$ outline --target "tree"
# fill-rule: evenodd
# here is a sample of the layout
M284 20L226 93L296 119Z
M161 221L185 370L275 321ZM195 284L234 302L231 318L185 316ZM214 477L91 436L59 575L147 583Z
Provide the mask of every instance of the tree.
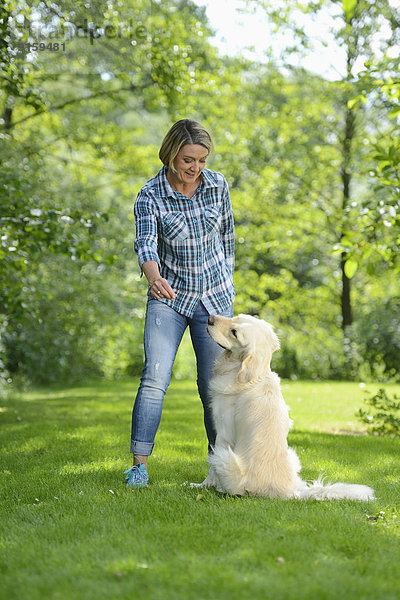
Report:
M392 45L400 41L399 11L392 6L388 0L381 0L377 2L370 0L347 0L331 2L326 0L320 0L311 4L307 2L297 2L290 8L287 3L281 4L260 0L248 0L248 5L257 3L263 7L270 20L276 25L276 29L284 27L292 31L303 49L310 47L312 41L306 33L305 28L299 25L298 14L317 15L323 13L332 15L332 33L338 46L345 51L346 61L345 73L336 83L336 102L342 118L338 140L342 158L340 170L342 193L336 216L338 224L336 249L340 256L340 267L342 274L341 303L342 326L345 330L353 321L351 298L351 280L357 270L358 264L355 249L355 239L359 240L358 232L362 226L364 216L362 203L353 190L355 182L360 183L367 174L358 160L356 146L362 132L365 136L365 123L363 119L368 112L364 105L367 101L359 75L359 60L372 60L377 49L384 52ZM391 34L381 36L380 40L376 40L383 23L389 28ZM358 215L354 208L354 202L358 207ZM364 248L363 239L358 246ZM339 20L340 26L336 25Z
M112 233L118 240L117 227L103 227L105 220L121 211L119 193L132 194L132 178L149 172L145 151L139 149L135 133L126 136L123 120L136 113L136 130L141 130L140 115L151 109L173 114L184 105L185 92L189 90L199 68L215 59L215 51L208 45L204 11L184 0L178 3L142 0L115 5L94 0L89 6L71 2L49 3L45 1L21 2L9 0L1 5L0 63L1 67L0 104L2 146L0 150L0 191L2 239L0 274L0 328L7 346L2 353L3 363L18 369L18 343L30 321L39 318L39 306L45 305L46 287L37 281L43 263L50 267L52 255L60 257L59 264L65 264L64 257L80 268L86 263L107 266L118 259Z
M400 55L394 42L393 47L388 49L387 53L366 62L360 74L360 86L362 97L372 97L384 107L385 117L371 144L374 163L369 173L374 191L378 202L370 203L364 207L364 215L362 230L371 248L383 256L388 263L397 270L399 269L400 247L400 146L398 138L398 121L400 113L400 81L399 77L400 61ZM396 22L399 28L400 22Z

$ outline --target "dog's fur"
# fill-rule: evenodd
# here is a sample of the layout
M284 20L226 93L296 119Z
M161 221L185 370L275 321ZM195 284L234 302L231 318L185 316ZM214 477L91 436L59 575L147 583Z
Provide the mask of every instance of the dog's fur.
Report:
M208 476L202 484L191 484L195 486L216 487L218 491L239 495L246 493L272 498L297 498L370 500L374 498L373 489L363 485L337 483L324 485L322 478L310 483L303 482L298 474L302 466L295 451L287 446L287 436L292 423L280 389L280 381L278 375L270 370L272 353L280 347L279 341L270 324L249 315L240 315L232 319L220 316L211 317L207 330L210 336L225 349L216 363L211 383L212 401L212 411L217 434L214 452L209 458L210 467Z

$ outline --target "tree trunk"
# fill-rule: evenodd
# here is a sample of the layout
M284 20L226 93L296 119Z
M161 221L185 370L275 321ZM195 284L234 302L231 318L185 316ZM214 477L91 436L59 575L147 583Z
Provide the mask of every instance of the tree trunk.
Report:
M4 127L7 131L8 130L11 128L12 122L12 117L13 109L11 108L5 108L3 115Z
M347 40L347 73L346 82L348 86L347 93L344 94L345 108L345 115L344 132L342 142L342 169L341 173L343 190L342 197L342 219L343 224L340 236L341 241L345 235L346 228L350 228L350 224L346 222L346 217L349 206L350 206L351 196L350 186L351 182L352 143L355 133L355 106L349 106L348 101L352 96L352 68L356 57L357 39ZM342 329L345 330L347 326L351 325L353 320L352 316L351 295L351 283L345 272L346 254L344 251L341 255L342 284L341 297ZM352 27L352 18L348 24Z
M351 290L350 279L346 275L344 270L344 266L346 261L346 253L342 253L341 258L342 283L341 302L342 324L343 330L353 322L351 302Z
M352 142L355 130L355 118L354 109L347 108L345 118L345 128L343 140L343 146L342 181L343 186L342 207L342 214L344 218L350 204L351 162ZM351 280L346 276L345 269L345 264L347 255L343 252L341 256L342 286L341 295L342 330L351 325L353 320L352 316L351 297ZM343 238L344 233L342 230L341 239Z

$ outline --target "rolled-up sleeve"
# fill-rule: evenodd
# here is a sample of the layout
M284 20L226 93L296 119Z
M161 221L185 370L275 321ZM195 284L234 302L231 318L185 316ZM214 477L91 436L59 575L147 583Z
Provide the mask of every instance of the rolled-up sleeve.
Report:
M146 193L141 190L138 195L134 207L134 213L136 229L136 235L134 243L134 250L138 257L139 265L142 269L142 264L147 261L156 261L161 268L157 249L158 245L157 222L152 199Z
M222 211L221 234L225 257L227 263L232 273L234 272L234 221L232 208L230 198L228 184L224 178L224 188L222 198Z

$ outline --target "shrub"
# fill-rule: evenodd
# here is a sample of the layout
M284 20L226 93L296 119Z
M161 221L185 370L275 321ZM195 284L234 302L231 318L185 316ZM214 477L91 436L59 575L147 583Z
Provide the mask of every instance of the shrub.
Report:
M356 415L360 420L368 425L370 434L381 435L400 436L400 397L394 394L391 399L382 387L376 394L371 397L366 399L365 403L373 410L367 411L360 408Z
M358 350L364 365L368 365L369 378L382 381L386 380L398 381L400 377L400 365L399 361L400 349L400 296L374 302L370 302L360 314L353 326L353 339L358 345Z

